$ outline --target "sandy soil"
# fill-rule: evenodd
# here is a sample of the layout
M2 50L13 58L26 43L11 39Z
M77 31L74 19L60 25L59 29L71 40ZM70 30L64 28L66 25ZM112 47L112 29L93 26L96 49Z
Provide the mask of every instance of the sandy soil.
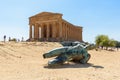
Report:
M24 42L19 43L11 42L4 43L0 42L0 80L120 80L120 69L119 71L120 65L120 51L97 51L93 50L88 52L91 54L91 58L88 63L89 64L79 64L71 63L67 64L67 63L60 67L52 68L50 68L46 67L48 60L51 60L49 59L43 59L42 55L46 52L52 49L57 47L61 47L62 46L58 43L43 42L39 43L32 42L28 43Z

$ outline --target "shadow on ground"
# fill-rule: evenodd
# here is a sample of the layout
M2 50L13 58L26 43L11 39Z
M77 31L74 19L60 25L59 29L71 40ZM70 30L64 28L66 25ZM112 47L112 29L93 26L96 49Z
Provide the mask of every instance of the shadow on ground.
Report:
M105 67L99 65L95 65L91 63L83 64L73 63L75 64L65 64L57 66L44 66L44 68L52 69L56 69L69 68L86 68L90 67L97 68L101 68L101 69Z

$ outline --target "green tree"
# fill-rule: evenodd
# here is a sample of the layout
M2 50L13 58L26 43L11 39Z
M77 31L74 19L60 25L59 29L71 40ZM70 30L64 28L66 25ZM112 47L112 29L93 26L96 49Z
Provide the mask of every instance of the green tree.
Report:
M106 47L106 50L108 48L109 44L109 37L106 35L98 35L97 37L96 35L96 40L95 41L97 48L99 46Z
M115 47L116 45L116 41L112 39L110 39L109 42L109 47Z
M117 49L117 51L120 47L120 42L119 41L115 41L115 46Z
M105 47L107 51L108 47L111 47L112 50L112 47L116 47L118 49L120 46L120 42L118 41L113 40L115 39L108 39L110 38L106 35L98 35L97 37L96 35L95 44L96 42L96 47L97 47L101 46L102 48Z

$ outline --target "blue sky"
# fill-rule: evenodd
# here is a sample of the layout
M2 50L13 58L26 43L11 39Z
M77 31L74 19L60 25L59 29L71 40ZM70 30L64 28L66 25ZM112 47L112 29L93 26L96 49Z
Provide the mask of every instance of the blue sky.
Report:
M28 23L29 21L28 19L29 17L44 11L51 12L61 13L63 14L63 18L73 24L83 26L83 40L91 43L94 42L96 36L100 34L104 34L109 36L109 37L114 39L120 41L120 33L119 35L120 29L120 0L0 0L0 41L3 40L3 35L6 35L8 39L9 35L12 38L17 38L21 39L21 37L25 37L23 38L28 39L29 35L29 27Z

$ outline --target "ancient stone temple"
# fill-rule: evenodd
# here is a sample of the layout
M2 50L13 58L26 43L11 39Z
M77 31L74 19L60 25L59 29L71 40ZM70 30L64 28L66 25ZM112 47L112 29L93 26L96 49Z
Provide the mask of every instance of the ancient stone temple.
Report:
M70 23L63 19L62 18L62 14L58 13L45 12L41 12L43 13L40 13L29 18L29 24L30 26L29 31L30 29L29 34L29 40L33 40L48 41L82 41L82 27L80 26L76 26Z

